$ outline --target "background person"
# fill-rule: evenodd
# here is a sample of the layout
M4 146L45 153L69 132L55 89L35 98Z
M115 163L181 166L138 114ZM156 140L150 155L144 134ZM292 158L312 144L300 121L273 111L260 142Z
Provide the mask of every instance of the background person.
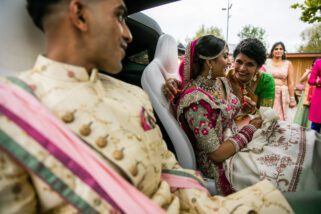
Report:
M308 120L309 110L311 98L309 95L309 90L311 94L312 85L311 87L308 83L308 81L313 65L316 60L315 58L312 63L311 67L307 68L300 80L300 85L303 85L304 87L302 92L301 93L301 98L300 96L299 102L297 106L297 110L294 119L294 123L296 123L304 127L309 128L311 127L311 122Z
M311 128L317 131L318 132L320 132L321 126L321 112L320 108L321 104L321 59L317 59L314 64L308 81L309 85L314 86L315 86L315 89L312 96L309 113L309 117L308 119L313 122L312 123Z
M267 59L265 64L265 68L267 72L273 75L275 82L275 97L273 109L278 113L281 120L287 120L290 122L292 122L294 116L293 111L288 108L295 108L296 104L294 93L294 72L292 63L286 59L286 51L285 46L283 42L276 42L272 47L269 55L269 59Z

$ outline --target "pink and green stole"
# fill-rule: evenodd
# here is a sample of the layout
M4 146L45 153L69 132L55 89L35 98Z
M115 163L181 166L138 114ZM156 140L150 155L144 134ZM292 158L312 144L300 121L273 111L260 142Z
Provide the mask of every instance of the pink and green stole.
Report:
M8 77L9 80L20 87L8 83L0 82L0 116L4 117L13 124L17 128L25 132L36 143L64 167L85 184L87 188L96 193L103 201L112 206L115 211L123 213L164 213L164 211L114 171L111 167L104 163L100 156L91 149L84 143L60 121L49 112L32 94L32 92L26 84L16 78ZM28 171L38 177L46 183L68 203L69 203L82 213L99 213L87 200L72 189L62 180L45 164L38 160L37 156L28 151L25 145L6 133L3 129L0 129L0 148L15 160ZM197 178L184 172L173 170L163 170L162 179L166 181L174 188L192 188L199 189L206 191Z

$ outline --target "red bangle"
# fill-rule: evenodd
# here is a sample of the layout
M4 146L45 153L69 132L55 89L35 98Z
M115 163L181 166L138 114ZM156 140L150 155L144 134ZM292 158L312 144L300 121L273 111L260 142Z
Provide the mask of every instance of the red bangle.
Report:
M234 145L236 149L236 151L238 151L246 146L252 139L253 135L256 130L256 129L253 125L249 124L245 126L239 131L239 132L229 139Z

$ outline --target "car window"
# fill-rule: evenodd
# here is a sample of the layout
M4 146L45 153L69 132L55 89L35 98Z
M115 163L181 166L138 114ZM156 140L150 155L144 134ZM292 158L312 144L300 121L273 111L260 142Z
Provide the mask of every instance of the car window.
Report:
M147 65L150 61L149 59L148 50L143 50L145 51L142 51L138 53L128 57L129 61L135 63L143 65Z

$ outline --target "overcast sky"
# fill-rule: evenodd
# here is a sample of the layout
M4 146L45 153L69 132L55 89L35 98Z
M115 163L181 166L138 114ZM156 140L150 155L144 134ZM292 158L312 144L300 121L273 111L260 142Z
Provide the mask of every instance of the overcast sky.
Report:
M298 9L294 10L289 6L297 2L301 3L305 0L230 0L232 7L230 11L229 28L229 34L228 39L229 43L238 43L239 39L237 35L244 25L250 24L254 26L260 27L266 30L267 41L270 49L273 44L278 41L283 41L288 52L296 52L302 40L299 34L312 24L303 23L300 19L301 11ZM144 13L155 19L160 25L164 32L170 34L180 41L184 43L186 37L192 37L203 23L206 27L215 26L220 28L225 38L226 35L227 17L227 12L221 9L227 6L228 0L182 0L177 2L144 11Z

